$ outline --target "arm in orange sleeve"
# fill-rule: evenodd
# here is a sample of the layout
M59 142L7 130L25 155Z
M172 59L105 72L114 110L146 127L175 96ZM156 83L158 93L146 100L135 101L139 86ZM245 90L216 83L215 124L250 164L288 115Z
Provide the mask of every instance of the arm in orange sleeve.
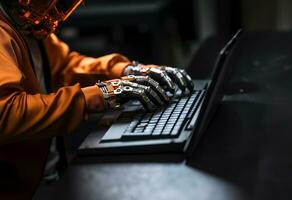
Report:
M90 97L92 93L101 93L97 87L91 90L83 91L78 84L70 87L62 87L54 93L45 95L37 93L37 90L30 88L33 86L32 81L23 70L29 68L23 61L24 53L27 49L21 49L17 42L15 42L11 35L0 27L0 114L0 144L8 143L26 139L36 139L49 137L69 133L83 120L86 110L86 102Z
M87 57L80 54L69 49L68 45L58 39L56 35L52 34L45 40L45 46L48 56L50 64L52 68L52 73L54 81L57 85L68 84L71 77L77 74L82 74L86 75L93 74L98 75L95 77L104 77L108 79L112 79L121 77L126 66L130 65L130 61L125 57L119 54L112 54L97 58ZM89 78L89 76L84 76L85 78Z

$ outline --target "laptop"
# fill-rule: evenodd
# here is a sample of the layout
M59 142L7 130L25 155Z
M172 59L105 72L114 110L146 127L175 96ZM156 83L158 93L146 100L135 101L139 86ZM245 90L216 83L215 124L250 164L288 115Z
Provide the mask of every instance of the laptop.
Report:
M137 101L131 101L127 103L115 122L114 122L102 138L98 134L94 132L89 135L80 146L78 150L78 154L88 156L112 154L127 154L182 153L193 152L205 131L217 108L224 95L224 89L230 78L234 67L228 64L229 55L232 51L242 32L240 29L227 43L222 49L218 55L212 75L210 80L194 81L195 85L195 89L193 93L188 95L181 95L181 91L177 90L169 104L164 107L159 109L152 113L147 113Z

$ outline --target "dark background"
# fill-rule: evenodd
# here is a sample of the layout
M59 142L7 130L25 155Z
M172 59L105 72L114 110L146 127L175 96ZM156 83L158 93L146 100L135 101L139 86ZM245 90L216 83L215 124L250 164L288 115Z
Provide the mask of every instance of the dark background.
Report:
M280 0L276 1L270 0L191 0L93 0L87 0L84 6L79 7L77 11L70 17L62 27L59 32L60 37L67 42L73 50L77 50L84 54L92 56L101 56L109 53L118 52L124 54L132 60L137 60L144 63L149 63L175 65L183 68L187 66L190 60L190 57L207 38L215 35L228 36L236 31L240 27L250 31L267 30L290 30L292 27L292 2L288 0Z
M228 36L234 32L240 27L250 31L267 30L290 30L292 26L292 18L291 14L292 4L290 0L280 0L278 1L266 0L187 0L92 0L87 0L84 6L81 6L68 20L62 27L59 32L60 37L67 42L68 42L73 50L77 50L84 54L92 56L101 56L109 53L118 52L124 54L132 60L137 60L144 63L149 63L175 65L183 68L188 65L191 56L205 39L215 35Z

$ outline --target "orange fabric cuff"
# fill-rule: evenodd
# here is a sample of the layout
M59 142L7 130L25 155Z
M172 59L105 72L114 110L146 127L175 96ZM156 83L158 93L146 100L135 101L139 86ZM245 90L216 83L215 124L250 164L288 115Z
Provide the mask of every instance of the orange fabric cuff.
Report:
M118 78L123 76L124 71L127 66L131 64L131 62L118 62L118 64L117 62L111 70L111 78Z
M104 99L103 94L99 87L95 86L92 86L88 87L82 88L82 91L84 94L87 106L87 113L99 112L103 112L104 110Z

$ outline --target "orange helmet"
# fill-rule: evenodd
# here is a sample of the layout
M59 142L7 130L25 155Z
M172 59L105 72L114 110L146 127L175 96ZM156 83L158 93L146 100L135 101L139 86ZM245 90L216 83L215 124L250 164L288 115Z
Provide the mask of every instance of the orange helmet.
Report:
M32 30L33 34L39 37L45 37L54 32L59 24L60 22L64 22L71 14L84 0L18 0L18 6L15 10L21 21L32 26Z

